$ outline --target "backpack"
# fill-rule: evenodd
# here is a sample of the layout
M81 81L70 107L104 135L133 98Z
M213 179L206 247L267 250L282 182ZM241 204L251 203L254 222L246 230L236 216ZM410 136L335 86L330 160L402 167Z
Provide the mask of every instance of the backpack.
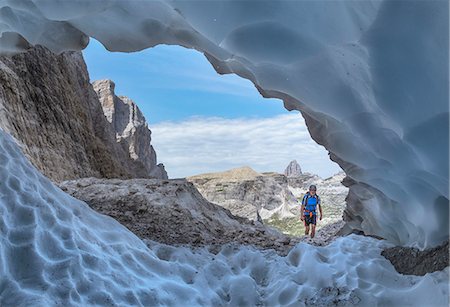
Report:
M309 217L313 217L313 215L316 215L316 209L318 204L319 206L320 202L320 198L316 193L313 197L308 191L303 198L302 203L303 206L304 204L304 215L309 215Z

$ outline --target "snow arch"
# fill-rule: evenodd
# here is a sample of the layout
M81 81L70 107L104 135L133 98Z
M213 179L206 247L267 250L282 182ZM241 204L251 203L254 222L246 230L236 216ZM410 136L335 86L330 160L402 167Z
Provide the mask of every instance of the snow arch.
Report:
M299 110L305 118L312 138L328 150L332 159L340 165L351 179L347 215L349 226L386 238L395 243L425 247L433 246L448 238L449 186L449 168L448 43L448 1L442 1L270 1L141 1L109 0L99 1L29 0L0 2L0 53L18 52L30 45L42 44L56 52L84 49L90 36L100 41L111 51L131 52L161 44L177 44L203 52L218 73L234 73L252 81L263 96L283 99L286 108Z

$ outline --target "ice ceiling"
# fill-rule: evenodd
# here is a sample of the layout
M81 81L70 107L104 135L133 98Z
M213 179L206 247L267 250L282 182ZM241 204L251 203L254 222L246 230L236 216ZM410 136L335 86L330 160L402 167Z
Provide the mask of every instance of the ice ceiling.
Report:
M300 110L305 118L313 140L324 146L352 180L348 200L347 216L350 226L386 238L395 243L425 247L435 245L448 238L449 202L449 139L448 70L449 58L448 1L192 1L112 1L52 0L16 1L0 0L0 53L20 52L30 45L42 44L56 52L84 49L91 36L103 43L109 50L127 52L140 50L160 44L175 44L202 51L218 73L234 73L252 81L264 97L283 98L286 108Z

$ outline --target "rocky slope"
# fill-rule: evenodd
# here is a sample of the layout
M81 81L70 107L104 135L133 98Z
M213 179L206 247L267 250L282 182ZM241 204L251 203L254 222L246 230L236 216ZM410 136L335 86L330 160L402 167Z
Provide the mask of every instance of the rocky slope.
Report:
M423 276L425 274L443 270L449 266L449 241L447 241L442 244L434 248L426 249L422 251L416 248L398 246L385 249L381 253L385 258L389 260L398 272L403 274Z
M274 172L258 173L248 167L233 169L226 172L203 174L186 178L194 184L203 196L210 201L230 210L235 215L254 220L262 219L265 223L274 227L287 234L298 236L304 235L304 224L299 220L300 206L301 200L311 184L315 184L322 199L323 218L317 225L317 229L342 221L345 208L348 189L341 183L345 176L343 172L337 174L327 179L323 179L316 175L305 173L297 174L301 167L293 161L287 168L290 177Z
M335 219L328 222L334 222L336 217L341 220L343 211L345 207L345 200L348 190L341 182L346 175L342 172L324 180L316 175L305 173L295 176L292 172L290 177L277 173L259 173L248 167L243 167L219 173L202 174L186 178L196 186L205 198L228 209L234 214L251 219L256 219L258 210L263 219L267 219L276 214L280 219L299 215L299 202L312 183L318 187L318 193L321 197L323 205L333 208L332 217L325 217Z
M55 181L91 176L95 177L118 178L149 177L156 174L147 170L157 167L154 161L150 159L151 164L143 168L144 163L138 161L120 144L116 140L116 132L107 120L102 110L102 106L90 82L85 63L80 52L67 52L57 55L42 47L35 47L26 52L9 57L5 56L0 57L0 127L12 135L21 143L23 151L37 168L48 177Z
M230 210L235 215L247 218L254 220L258 219L257 211L262 219L267 219L276 214L282 217L294 217L297 210L298 212L297 200L288 188L286 176L276 174L261 174L248 167L242 167L219 173L204 174L188 177L187 180L193 183L203 196L210 201Z
M111 216L143 239L148 239L167 244L187 244L192 247L197 246L218 246L228 243L235 243L253 245L261 248L274 249L285 254L299 239L290 238L257 222L253 222L246 219L233 216L228 210L207 201L192 184L183 179L172 180L140 179L125 180L85 178L79 180L60 182L62 190L85 202L98 212Z

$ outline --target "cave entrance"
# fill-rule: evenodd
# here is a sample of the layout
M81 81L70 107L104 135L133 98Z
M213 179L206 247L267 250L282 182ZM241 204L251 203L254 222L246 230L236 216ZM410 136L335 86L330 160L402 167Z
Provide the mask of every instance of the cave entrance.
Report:
M326 150L312 140L301 115L297 112L287 112L280 100L263 98L251 82L236 75L219 75L201 53L178 46L161 45L135 53L116 53L107 51L100 43L92 39L89 45L83 52L91 80L109 79L115 82L115 95L129 97L137 104L147 121L152 132L151 143L157 153L158 161L163 163L170 178L190 178L208 200L220 204L235 186L222 180L208 181L212 186L199 186L202 177L222 172L222 176L235 176L237 172L244 179L259 174L274 178L285 170L290 161L297 160L303 173L301 179L290 178L284 189L275 188L273 198L264 190L265 182L248 186L247 198L239 201L260 203L262 218L291 235L302 235L303 225L290 214L299 210L294 207L312 182L318 185L319 193L324 199L324 225L342 219L347 189L339 183L345 174L334 175L342 171L338 165L330 160ZM236 214L256 220L256 214L251 210L231 211ZM233 169L238 171L225 172ZM268 188L274 188L267 183Z

